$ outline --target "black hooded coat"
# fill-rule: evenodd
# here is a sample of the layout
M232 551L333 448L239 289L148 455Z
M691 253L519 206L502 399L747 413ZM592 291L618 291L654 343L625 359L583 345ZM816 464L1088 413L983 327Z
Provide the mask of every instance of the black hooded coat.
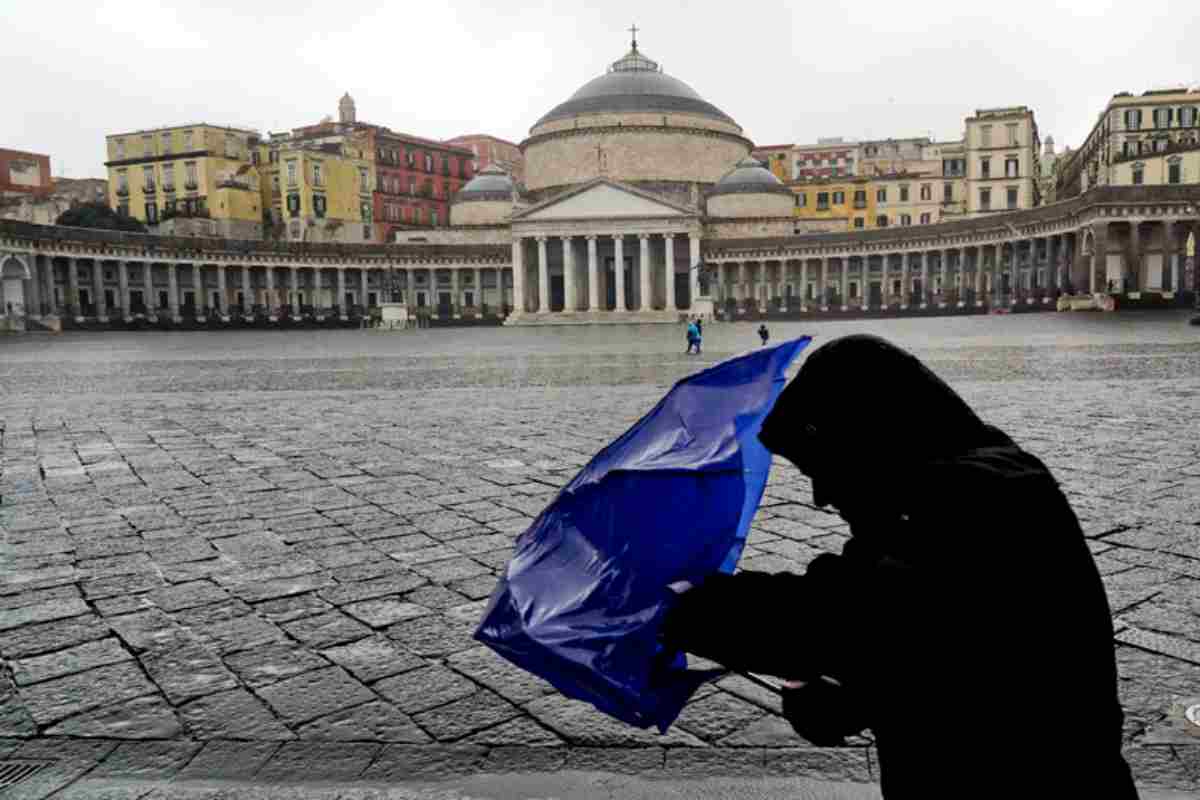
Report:
M1122 717L1118 696L1111 618L1102 582L1074 513L1049 470L1000 431L982 422L960 397L913 356L876 337L850 335L813 351L765 421L759 438L771 451L792 461L811 479L815 503L837 507L852 533L841 554L817 556L802 575L746 572L713 576L681 597L666 619L665 634L671 644L735 669L808 682L804 688L784 691L784 714L809 741L832 746L868 727L875 737L882 790L886 798L976 797L1137 798L1122 752Z

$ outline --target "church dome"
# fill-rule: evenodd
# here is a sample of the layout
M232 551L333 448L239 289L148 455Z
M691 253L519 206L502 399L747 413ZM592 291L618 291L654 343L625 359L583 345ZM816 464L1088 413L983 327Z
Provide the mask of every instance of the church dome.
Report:
M534 129L551 122L570 118L583 114L655 112L693 114L736 126L735 121L718 108L704 100L696 91L682 81L664 73L658 63L639 52L636 40L627 54L612 64L606 73L586 83L567 100L551 110L534 125Z
M500 200L511 201L513 188L513 183L509 175L495 164L490 164L481 170L454 195L454 202L470 200Z
M762 163L752 157L747 157L737 163L734 169L719 180L709 194L714 195L734 193L782 193L790 196L792 192L777 177L764 167Z

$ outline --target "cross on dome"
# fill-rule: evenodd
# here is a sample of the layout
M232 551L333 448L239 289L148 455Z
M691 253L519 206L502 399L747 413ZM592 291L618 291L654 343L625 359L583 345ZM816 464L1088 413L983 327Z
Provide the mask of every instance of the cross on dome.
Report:
M637 28L636 23L629 29L632 35L632 48L635 52L637 49L637 44L636 35L639 29Z

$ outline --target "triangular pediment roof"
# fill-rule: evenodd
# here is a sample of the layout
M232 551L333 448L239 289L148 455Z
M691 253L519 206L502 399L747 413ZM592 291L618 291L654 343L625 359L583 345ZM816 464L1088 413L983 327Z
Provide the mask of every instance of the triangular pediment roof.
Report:
M699 215L698 209L674 202L632 186L602 178L596 178L518 212L513 217L514 222L548 220L636 218L641 217L686 217Z

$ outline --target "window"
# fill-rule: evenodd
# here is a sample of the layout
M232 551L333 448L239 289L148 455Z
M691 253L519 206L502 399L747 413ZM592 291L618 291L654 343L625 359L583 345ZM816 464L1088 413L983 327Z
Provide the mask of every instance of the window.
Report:
M438 225L438 210L434 209L430 211L430 223L433 227Z
M1007 208L1011 210L1018 208L1018 203L1019 189L1016 187L1007 187Z
M1005 161L1005 178L1012 178L1019 177L1019 159L1014 156L1008 156Z
M979 194L979 206L981 211L987 211L991 209L990 194L990 189L980 189Z
M155 191L154 170L152 166L143 166L143 192L151 192Z
M360 183L360 192L366 193L370 191L369 178L369 174L368 169L364 167L359 167Z
M1140 129L1142 115L1140 109L1127 109L1124 114L1124 122L1126 130L1135 130Z
M920 199L923 201L930 201L932 198L932 187L928 184L923 184L920 188Z
M900 214L900 224L903 226L908 226L912 224L912 220L911 215L907 214Z
M931 223L931 215L928 211L920 215L920 224L925 225Z
M887 215L878 215L876 222L876 227L888 227L888 219Z
M237 140L233 134L226 134L225 143L225 154L227 158L236 159L239 157Z
M322 171L322 163L314 162L312 166L313 184L315 186L323 186Z
M326 198L322 195L318 194L314 194L312 198L312 203L315 217L324 218L326 211Z
M287 198L287 206L290 217L298 217L300 213L300 195L297 193L290 193Z
M1180 157L1176 157L1169 160L1168 165L1168 184L1178 184L1182 182L1182 166Z
M1196 126L1198 113L1196 107L1181 107L1179 110L1179 125L1182 127Z
M408 187L408 195L416 195L416 184L414 178L409 178Z
M796 207L804 208L807 204L807 197L806 193L801 192L796 194L795 199L795 203Z
M1169 127L1174 117L1174 109L1167 107L1154 108L1153 114L1154 126L1157 128L1165 128Z
M286 162L287 176L288 187L295 187L297 184L297 164L295 160L290 160Z
M909 202L909 187L906 185L899 187L899 198L900 202Z
M193 148L193 131L185 131L183 135L184 137L184 151L191 151Z
M836 191L832 193L832 201L834 205L845 205L845 193L842 191Z
M1133 164L1132 171L1132 185L1142 185L1144 181L1144 164L1140 162Z
M877 202L882 203L887 202L887 192L886 188L882 188L877 190Z
M147 134L142 136L142 150L143 156L149 156L153 155L153 140L151 135Z
M151 224L157 223L158 218L157 209L157 205L152 202L150 203L146 203L144 207L146 221Z
M125 142L123 138L119 138L114 141L115 147L115 156L117 159L121 159L125 158Z
M171 133L163 133L161 136L161 150L162 154L169 154L171 151Z
M450 176L450 162L448 156L441 156L441 170L443 176Z
M124 195L128 193L128 186L127 169L120 169L117 173L117 195Z
M421 223L421 208L413 208L413 221L416 225Z
M980 161L980 177L984 179L990 178L990 158L982 158Z
M1016 146L1019 144L1018 139L1018 124L1014 123L1010 123L1006 125L1007 133L1007 146Z
M278 174L274 174L271 176L271 180L272 190L273 194L278 195L281 190L280 183L280 179Z
M817 210L829 210L829 193L825 192L821 192L817 194Z
M856 190L854 194L854 208L859 209L866 208L867 203L866 198L866 190Z
M854 229L863 229L865 226L865 219L862 217L855 217L853 223Z
M992 127L989 125L982 125L980 131L980 139L981 147L991 147L992 141Z
M174 190L175 179L174 172L174 163L168 163L163 166L163 182L164 190L168 192L173 192Z
M364 222L369 222L372 217L372 211L370 203L360 203L360 219ZM392 206L389 206L389 210L391 210Z
M433 159L430 154L426 153L424 156L424 168L426 172L433 172Z

